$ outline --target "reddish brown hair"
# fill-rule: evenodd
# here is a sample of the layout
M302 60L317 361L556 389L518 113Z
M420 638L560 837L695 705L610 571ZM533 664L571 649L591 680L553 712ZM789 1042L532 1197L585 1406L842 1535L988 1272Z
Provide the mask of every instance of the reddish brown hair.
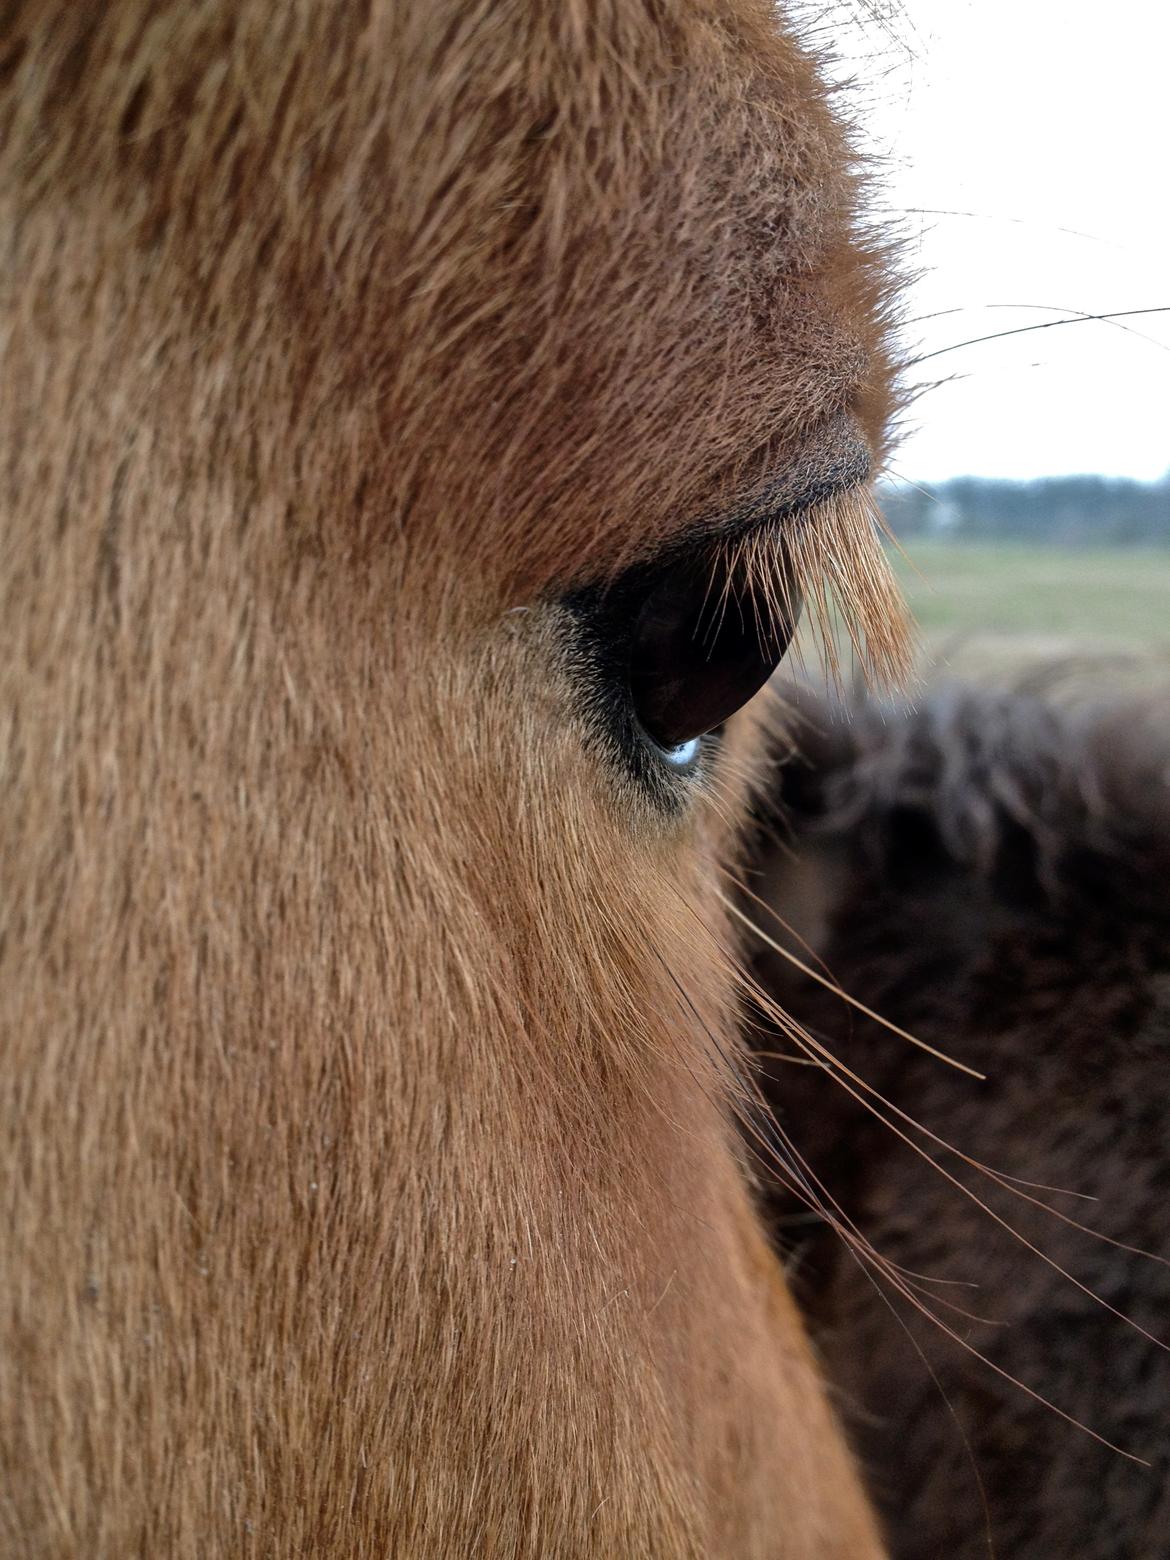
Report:
M882 320L886 267L860 233L850 150L810 60L757 0L350 4L29 0L6 9L0 82L0 194L5 241L4 574L4 1153L9 1177L3 1423L6 1552L36 1554L867 1555L878 1545L751 1197L728 1104L735 1023L730 947L715 889L759 744L748 716L669 815L593 740L561 598L755 498L842 417L877 461L891 394ZM867 522L845 530L826 508L805 525L865 607Z

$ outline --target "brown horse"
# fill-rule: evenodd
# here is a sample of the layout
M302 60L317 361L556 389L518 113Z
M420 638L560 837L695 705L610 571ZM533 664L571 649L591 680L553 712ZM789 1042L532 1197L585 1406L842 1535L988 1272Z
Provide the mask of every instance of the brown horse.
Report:
M782 771L781 845L757 856L750 908L771 943L787 944L804 968L762 943L759 973L786 1013L832 1053L826 1072L777 1058L802 1055L791 1037L763 1046L780 1128L812 1167L823 1222L778 1189L778 1236L797 1261L797 1286L831 1377L844 1392L894 1554L907 1560L978 1560L990 1551L1003 1557L1076 1556L1078 1560L1161 1560L1170 1531L1167 1193L1170 1186L1170 699L1153 694L1089 707L1017 693L938 688L917 710L809 708L798 732L802 754ZM983 1076L950 1068L858 1010L856 1002ZM847 1003L816 977L825 972L850 995Z
M887 259L864 234L850 143L807 55L762 0L319 0L14 0L0 22L0 195L3 241L3 1109L4 1201L3 1550L6 1555L860 1556L881 1547L763 1226L735 1128L737 975L722 889L761 747L758 718L736 714L783 654L798 596L821 602L826 574L885 659L898 657L897 613L875 555L866 492L891 408Z

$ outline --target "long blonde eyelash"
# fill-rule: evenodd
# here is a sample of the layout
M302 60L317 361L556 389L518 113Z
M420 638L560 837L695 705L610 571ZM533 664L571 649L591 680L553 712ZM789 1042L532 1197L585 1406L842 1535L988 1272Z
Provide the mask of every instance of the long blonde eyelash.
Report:
M869 489L857 488L814 507L788 528L768 526L723 544L715 564L712 595L718 594L717 612L750 610L755 613L763 642L774 636L774 624L794 621L802 601L810 619L816 653L825 674L838 685L842 682L842 643L847 641L866 681L882 688L906 683L915 661L913 624L880 540L884 523Z

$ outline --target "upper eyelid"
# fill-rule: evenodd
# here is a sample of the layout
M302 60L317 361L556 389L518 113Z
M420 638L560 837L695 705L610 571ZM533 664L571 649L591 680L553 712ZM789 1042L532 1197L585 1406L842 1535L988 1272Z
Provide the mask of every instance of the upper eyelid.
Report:
M850 418L840 417L821 430L802 448L798 462L713 525L709 524L690 531L683 541L735 539L765 524L780 524L786 519L801 515L868 481L873 470L870 451Z
M870 451L852 419L844 413L818 429L803 446L797 462L747 500L722 515L694 524L649 555L632 559L608 579L585 581L568 592L567 600L578 601L588 595L600 601L620 597L630 585L690 555L696 555L805 514L868 481L873 469Z

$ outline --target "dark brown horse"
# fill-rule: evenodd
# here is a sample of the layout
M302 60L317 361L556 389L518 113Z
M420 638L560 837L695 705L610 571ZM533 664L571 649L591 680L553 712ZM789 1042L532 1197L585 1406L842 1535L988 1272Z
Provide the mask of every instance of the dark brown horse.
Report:
M954 690L935 692L918 710L807 708L797 739L804 752L783 770L780 845L766 846L751 886L804 941L796 941L755 901L748 907L776 941L884 1019L986 1076L981 1080L947 1066L863 1014L774 949L761 946L759 972L795 1020L871 1087L768 1056L768 1092L785 1130L813 1168L828 1221L810 1222L806 1204L777 1192L776 1235L796 1259L797 1286L886 1520L893 1553L908 1560L969 1560L993 1551L1002 1557L1156 1560L1170 1552L1170 1358L1156 1340L1170 1341L1170 1243L1170 698L1064 712L1034 697ZM831 1228L847 1216L882 1258L873 1262ZM777 1031L762 1050L801 1057L801 1046Z

